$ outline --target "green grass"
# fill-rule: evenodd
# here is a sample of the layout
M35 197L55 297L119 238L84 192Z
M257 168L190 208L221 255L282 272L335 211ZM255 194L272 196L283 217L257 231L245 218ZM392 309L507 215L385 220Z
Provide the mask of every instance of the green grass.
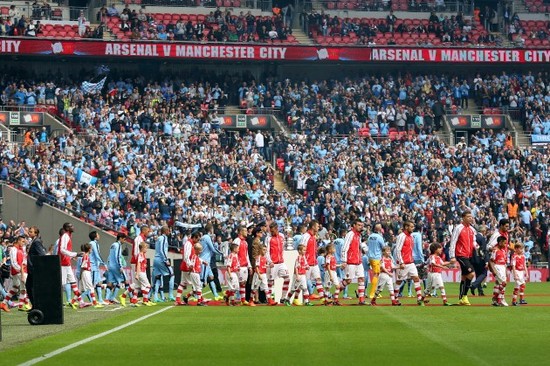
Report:
M528 306L503 308L484 306L460 307L441 307L439 298L433 299L428 307L404 306L399 308L386 306L372 307L264 307L179 307L170 309L116 332L60 354L40 363L55 365L77 362L81 365L95 365L145 362L149 364L178 365L186 363L237 365L262 364L274 365L289 364L331 364L368 363L412 365L421 364L456 365L500 365L543 364L547 362L545 346L550 335L550 284L543 283L527 285ZM96 309L66 310L66 325L60 326L27 326L25 314L19 313L2 314L4 341L0 345L5 350L0 355L3 364L17 364L163 309L163 305L149 308L144 307L108 312ZM472 304L490 304L490 297L470 298ZM9 342L22 331L30 341ZM35 335L48 327L54 327L49 334ZM404 299L403 304L414 305L414 299ZM453 292L458 285L448 284L447 288ZM387 304L388 300L384 297L378 303Z

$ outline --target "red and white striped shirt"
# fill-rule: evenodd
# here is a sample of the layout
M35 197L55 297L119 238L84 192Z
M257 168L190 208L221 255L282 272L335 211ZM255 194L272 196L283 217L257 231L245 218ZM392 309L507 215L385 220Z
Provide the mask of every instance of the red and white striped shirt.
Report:
M140 273L146 273L147 267L147 261L145 253L139 252L137 258L137 260L136 267L140 269Z
M11 275L17 275L17 274L22 272L22 270L25 254L21 247L13 246L10 250L11 267L10 271Z
M227 259L227 267L230 272L234 273L238 273L239 271L240 266L239 265L239 260L238 255L234 253L230 253Z
M316 238L310 231L303 234L301 244L305 246L306 248L305 256L307 260L309 266L317 265L317 252L318 250Z
M78 253L72 252L72 237L70 233L66 231L61 237L59 243L58 250L58 254L61 260L61 266L71 266L71 258L76 257Z
M390 274L391 274L394 268L393 259L392 257L382 257L382 261L381 264L384 269Z
M185 243L182 249L182 261L180 266L180 270L186 272L187 272L191 271L194 263L191 259L191 258L194 253L194 245L195 243L190 239L188 239Z

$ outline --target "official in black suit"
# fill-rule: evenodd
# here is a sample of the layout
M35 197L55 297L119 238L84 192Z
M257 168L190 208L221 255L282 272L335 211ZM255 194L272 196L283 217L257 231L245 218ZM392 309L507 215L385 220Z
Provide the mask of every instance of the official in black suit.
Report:
M478 245L478 249L474 250L474 255L472 261L476 277L475 281L472 282L470 288L472 295L475 295L475 291L477 288L479 296L484 296L482 285L483 282L487 276L488 263L490 258L490 253L487 252L487 240L486 235L487 229L485 225L481 225L476 235L476 241Z
M32 259L35 256L42 256L46 255L46 250L43 245L42 241L39 235L39 230L36 226L32 226L28 231L29 237L32 239L28 253L27 264L27 268L28 274L26 282L26 288L27 292L30 302L34 305L33 293L34 269Z

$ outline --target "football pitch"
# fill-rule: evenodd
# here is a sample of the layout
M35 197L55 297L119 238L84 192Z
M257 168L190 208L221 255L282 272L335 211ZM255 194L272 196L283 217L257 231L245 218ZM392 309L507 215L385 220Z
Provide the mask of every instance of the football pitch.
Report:
M388 365L497 365L546 364L548 360L546 348L550 334L550 283L528 283L526 294L527 305L507 308L490 306L490 296L470 297L471 307L442 307L440 298L432 298L427 306L419 308L413 298L403 298L401 307L390 307L386 292L377 307L355 306L355 299L344 302L350 306L332 307L323 306L305 307L268 306L244 307L209 306L205 307L187 306L175 307L167 303L153 307L123 308L112 306L101 309L87 308L79 310L65 309L65 325L30 326L24 312L2 313L3 340L0 344L0 359L3 365L33 364L60 365L75 363L82 365L128 364L175 365L187 364L256 365L260 364L277 365L373 364ZM456 284L448 284L449 300L456 303ZM511 304L511 287L506 300Z

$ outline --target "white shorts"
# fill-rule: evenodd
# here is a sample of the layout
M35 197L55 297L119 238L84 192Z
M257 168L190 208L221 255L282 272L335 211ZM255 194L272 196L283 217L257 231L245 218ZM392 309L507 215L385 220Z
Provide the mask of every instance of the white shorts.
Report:
M523 285L526 283L525 276L525 272L523 271L520 271L516 272L514 280L516 285L516 286Z
M134 280L134 289L136 290L139 288L143 290L151 287L149 281L145 272L141 272Z
M337 275L336 271L328 270L325 273L324 284L326 288L331 288L334 284L335 288L341 287L340 286L340 282Z
M507 279L506 272L506 265L502 265L496 264L493 263L493 268L495 280L500 283L505 283Z
M287 267L285 263L277 263L279 264L274 264L270 271L270 280L274 281L275 280L279 278L288 278L289 276L289 272Z
M268 289L267 274L262 274L254 273L252 284L252 289L255 290L261 289L259 290L265 291Z
M397 279L398 281L402 281L413 277L418 277L418 273L416 265L413 263L409 263L411 264L405 264L403 269L397 269L396 272Z
M245 282L247 282L248 278L248 268L246 267L240 267L238 275L238 278L240 283Z
M428 283L426 288L431 291L431 290L435 289L439 289L443 287L444 287L444 285L441 273L428 273L427 281Z
M90 291L92 291L94 288L92 281L92 276L90 271L84 270L82 272L81 270L80 286L81 292Z
M233 291L237 291L239 288L239 281L237 273L233 272L232 273L228 273L227 280L227 285L229 290Z
M190 283L192 286L193 291L195 291L197 292L202 290L202 284L200 278L200 274L198 273L190 273L189 275Z
M294 282L294 291L301 290L303 291L303 293L308 295L309 294L307 284L307 279L306 275L295 275Z
M318 265L314 265L310 267L306 273L306 279L310 279L315 285L316 281L316 280L321 278L320 271Z
M73 271L71 266L62 266L61 269L61 276L62 285L75 283L77 282Z
M394 278L387 273L383 272L382 271L379 275L378 283L377 287L377 291L381 292L384 288L386 285L391 294L392 293L394 292L393 279Z
M181 274L181 278L180 283L186 285L191 284L190 273L186 271L182 271Z
M24 283L22 279L22 274L20 273L14 275L10 275L10 278L12 283L12 287L17 288L23 288L24 290Z
M345 276L347 280L351 280L355 278L364 278L365 274L364 268L362 264L355 265L351 264L347 264L345 268Z

